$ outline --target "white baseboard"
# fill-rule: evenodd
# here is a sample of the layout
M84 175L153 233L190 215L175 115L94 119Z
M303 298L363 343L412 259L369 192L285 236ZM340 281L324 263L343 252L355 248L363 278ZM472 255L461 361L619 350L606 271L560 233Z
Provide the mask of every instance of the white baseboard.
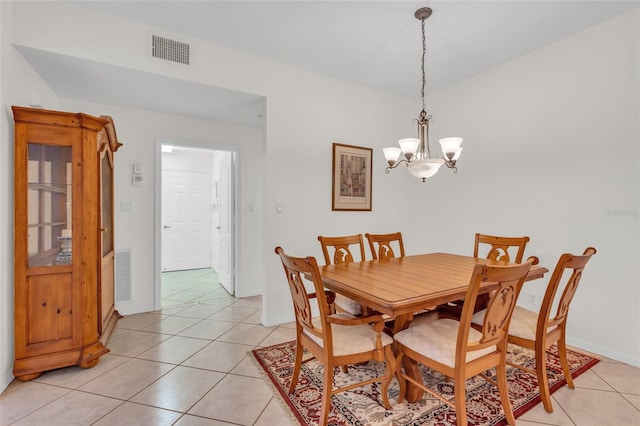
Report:
M293 314L284 316L281 316L273 318L273 317L266 321L264 317L264 312L261 319L261 321L263 326L268 327L278 326L279 325L292 322L295 321L295 317Z
M584 341L579 339L571 338L567 337L567 345L579 349L595 354L599 355L624 363L631 365L635 367L640 367L640 357L621 353L614 351L609 348L594 344L591 342Z

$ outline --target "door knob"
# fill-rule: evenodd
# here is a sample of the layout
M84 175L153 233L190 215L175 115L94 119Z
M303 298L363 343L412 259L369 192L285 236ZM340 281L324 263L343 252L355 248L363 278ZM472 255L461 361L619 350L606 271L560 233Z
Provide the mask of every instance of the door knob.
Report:
M170 228L172 227L168 225L164 225L163 228L166 229Z

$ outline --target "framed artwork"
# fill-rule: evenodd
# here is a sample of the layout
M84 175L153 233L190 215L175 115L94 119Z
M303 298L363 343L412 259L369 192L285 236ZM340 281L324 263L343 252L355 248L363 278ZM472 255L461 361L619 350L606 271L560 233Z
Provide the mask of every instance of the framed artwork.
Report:
M332 188L332 210L337 211L371 211L372 179L372 149L368 148L336 143L333 143Z

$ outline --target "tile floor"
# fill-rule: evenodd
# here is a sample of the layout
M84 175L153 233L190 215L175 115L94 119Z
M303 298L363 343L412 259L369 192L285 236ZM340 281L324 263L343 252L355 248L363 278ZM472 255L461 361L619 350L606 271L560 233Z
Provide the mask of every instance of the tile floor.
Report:
M68 426L73 425L166 425L189 426L253 425L283 426L294 425L253 363L248 352L258 346L265 346L294 339L294 331L291 324L268 328L260 325L261 298L257 297L238 299L231 296L217 283L215 273L209 270L163 273L163 307L161 311L128 316L120 320L108 344L111 352L102 357L96 366L90 369L71 367L44 373L32 382L13 382L0 397L0 425ZM640 424L640 369L610 360L604 360L575 380L576 390L562 388L553 394L554 412L550 415L539 405L518 419L517 425L623 425Z

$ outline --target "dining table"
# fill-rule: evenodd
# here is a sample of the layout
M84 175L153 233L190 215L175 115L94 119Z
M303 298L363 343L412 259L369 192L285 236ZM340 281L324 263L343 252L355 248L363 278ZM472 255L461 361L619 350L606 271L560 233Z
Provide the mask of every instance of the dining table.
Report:
M464 298L467 290L474 267L479 264L496 265L509 265L507 262L449 253L438 252L385 259L321 266L320 273L324 286L331 291L344 295L373 311L387 315L394 320L392 328L393 334L408 327L415 313L434 308ZM534 264L526 277L526 281L542 278L549 269ZM422 397L422 390L409 384L406 397L409 402L419 401ZM410 363L403 363L404 368L420 380L419 371L415 365ZM496 287L498 283L486 282L481 284L480 293L487 293Z

